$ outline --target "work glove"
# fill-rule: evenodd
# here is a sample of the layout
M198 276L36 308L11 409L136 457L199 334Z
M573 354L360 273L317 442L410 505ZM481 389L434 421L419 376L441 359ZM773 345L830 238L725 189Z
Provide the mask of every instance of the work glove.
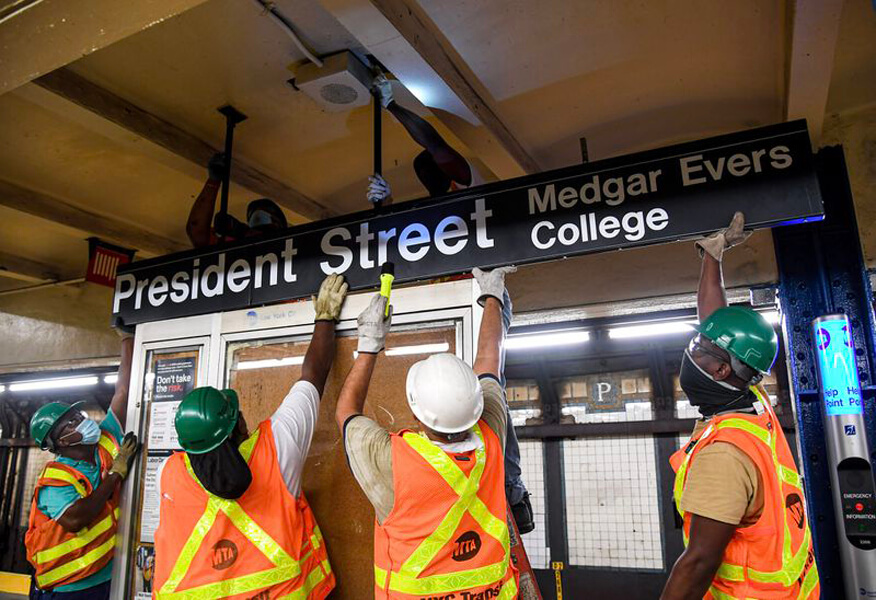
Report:
M393 95L391 83L385 75L381 74L374 78L372 84L372 88L377 95L383 108L388 108L388 106L393 100Z
M379 173L375 173L374 176L369 177L369 183L366 196L369 201L373 203L384 203L387 199L391 197L392 192L389 184Z
M345 281L343 276L338 274L332 274L325 278L321 285L317 296L312 296L314 308L316 314L315 321L338 321L342 306L348 290L348 285Z
M516 272L517 268L514 266L496 268L488 272L484 271L479 268L473 269L472 273L478 284L481 291L478 302L481 306L485 305L487 297L491 297L496 298L504 307L503 298L506 294L505 281L505 275Z
M121 316L116 316L113 322L113 328L123 341L124 340L133 337L135 333L135 325L126 325Z
M128 432L123 439L119 453L114 459L109 473L118 473L124 480L128 475L131 467L141 447L134 433Z
M372 299L368 307L358 316L358 353L365 353L376 354L384 349L386 336L390 328L393 309L390 305L388 317L386 313L387 298L377 293Z
M701 259L706 252L718 261L721 262L725 250L742 243L750 236L752 232L743 230L745 222L743 213L737 211L726 229L719 231L711 236L700 239L695 242Z
M220 182L224 180L224 177L228 167L224 153L217 153L213 155L208 163L208 177L210 181Z

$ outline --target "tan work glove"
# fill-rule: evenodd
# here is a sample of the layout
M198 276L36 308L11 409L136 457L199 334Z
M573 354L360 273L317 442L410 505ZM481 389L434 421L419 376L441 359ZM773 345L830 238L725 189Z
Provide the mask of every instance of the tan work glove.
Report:
M495 297L502 305L505 292L505 275L516 272L517 268L514 266L504 267L496 268L488 272L484 271L479 268L474 268L472 272L480 288L481 293L477 301L481 306L485 305L487 297Z
M342 306L348 290L348 285L344 280L343 276L336 274L332 274L325 278L320 287L318 295L313 297L314 309L316 314L315 321L338 321Z
M127 478L130 469L141 447L134 433L130 432L125 435L118 454L114 459L109 473L118 473L123 479Z
M387 297L375 293L368 307L362 311L358 318L358 353L364 353L377 354L385 348L385 340L391 326L393 307L389 306L389 315L386 314Z
M728 227L710 236L696 241L695 244L699 252L700 257L707 253L718 261L721 261L725 250L742 243L750 236L752 232L743 230L745 222L743 213L737 211L734 215Z

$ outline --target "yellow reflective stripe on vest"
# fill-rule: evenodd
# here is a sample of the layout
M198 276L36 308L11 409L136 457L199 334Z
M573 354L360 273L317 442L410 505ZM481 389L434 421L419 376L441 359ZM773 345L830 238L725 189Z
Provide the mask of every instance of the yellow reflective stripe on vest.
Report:
M116 535L112 537L99 546L93 549L78 559L69 562L36 577L37 583L40 588L44 588L73 574L88 567L99 560L114 549L116 539Z
M91 528L86 527L76 533L76 537L70 539L53 547L37 552L34 556L35 563L42 564L57 559L67 554L83 547L111 528L114 520L112 515L108 515Z
M722 563L719 567L716 573L716 576L722 579L730 581L744 581L745 577L743 567L729 563Z
M246 593L283 583L301 575L301 562L295 560L234 501L217 497L204 490L209 497L204 513L199 519L176 561L166 582L156 593L156 598L196 600L209 600L214 598ZM240 532L275 565L273 568L242 576L202 585L182 591L176 590L190 567L193 559L214 522L219 512L224 513ZM305 598L312 589L304 591L306 586L318 584L325 576L325 570L320 564L308 574L300 588L287 597L292 598ZM248 461L258 437L258 431L239 447L242 454ZM188 456L184 454L185 465L191 477L200 484L192 469Z
M40 478L58 480L73 486L76 491L80 496L85 497L87 494L85 486L72 474L65 470L48 466L44 470Z
M420 456L429 463L459 497L433 533L423 540L401 567L399 571L389 574L375 565L375 578L386 586L386 579L389 575L389 590L416 595L454 592L468 588L489 585L503 579L509 567L510 547L509 533L506 522L493 515L477 494L486 461L485 443L480 426L476 425L474 430L482 445L475 453L475 465L467 477L445 452L420 435L411 433L404 434L403 438ZM504 551L504 559L500 562L471 570L421 577L420 575L452 537L466 513L470 514L487 534L499 541Z
M773 572L762 572L751 569L748 570L749 578L754 581L765 583L778 583L788 587L798 580L805 568L808 557L808 551L811 535L809 528L805 527L804 537L797 552L793 557L787 556L783 557L783 569ZM786 525L785 538L787 540L785 551L790 555L790 533Z
M803 584L797 598L800 600L806 600L813 591L815 587L819 582L819 577L816 565L814 563L809 570L809 571L804 579Z
M317 565L308 575L301 587L286 595L278 597L278 600L305 600L310 594L326 577L327 573L324 569Z
M118 444L111 439L107 433L103 432L100 437L98 443L101 447L109 453L112 458L115 458L118 454L120 450Z

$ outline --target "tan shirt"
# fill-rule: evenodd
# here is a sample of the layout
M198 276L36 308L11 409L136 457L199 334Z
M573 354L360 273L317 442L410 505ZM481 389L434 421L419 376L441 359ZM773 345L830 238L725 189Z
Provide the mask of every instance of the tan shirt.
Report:
M724 442L715 442L697 453L690 466L681 499L681 510L725 523L745 527L755 524L762 513L764 504L763 486L760 473L752 460L741 450L732 444ZM710 421L698 421L694 429L693 436L699 435Z
M349 466L361 488L374 507L377 520L381 524L391 512L394 502L391 438L389 432L373 420L363 415L357 415L347 420L344 430L344 444ZM506 435L506 415L504 391L493 375L482 376L480 380L484 396L484 406L482 418L499 439L500 448L504 450ZM463 451L474 449L479 442L472 432L468 440L449 445L440 444L431 440L433 444L450 451Z

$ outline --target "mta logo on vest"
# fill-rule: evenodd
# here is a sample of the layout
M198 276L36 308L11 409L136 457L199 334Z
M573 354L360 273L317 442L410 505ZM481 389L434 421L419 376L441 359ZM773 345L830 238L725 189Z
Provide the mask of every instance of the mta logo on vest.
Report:
M236 545L231 540L225 539L221 539L212 548L212 567L216 570L223 570L232 566L237 559L238 555L238 550Z
M455 547L452 555L453 561L461 562L469 560L475 557L481 548L482 544L480 537L475 531L469 531L464 533L455 540Z

